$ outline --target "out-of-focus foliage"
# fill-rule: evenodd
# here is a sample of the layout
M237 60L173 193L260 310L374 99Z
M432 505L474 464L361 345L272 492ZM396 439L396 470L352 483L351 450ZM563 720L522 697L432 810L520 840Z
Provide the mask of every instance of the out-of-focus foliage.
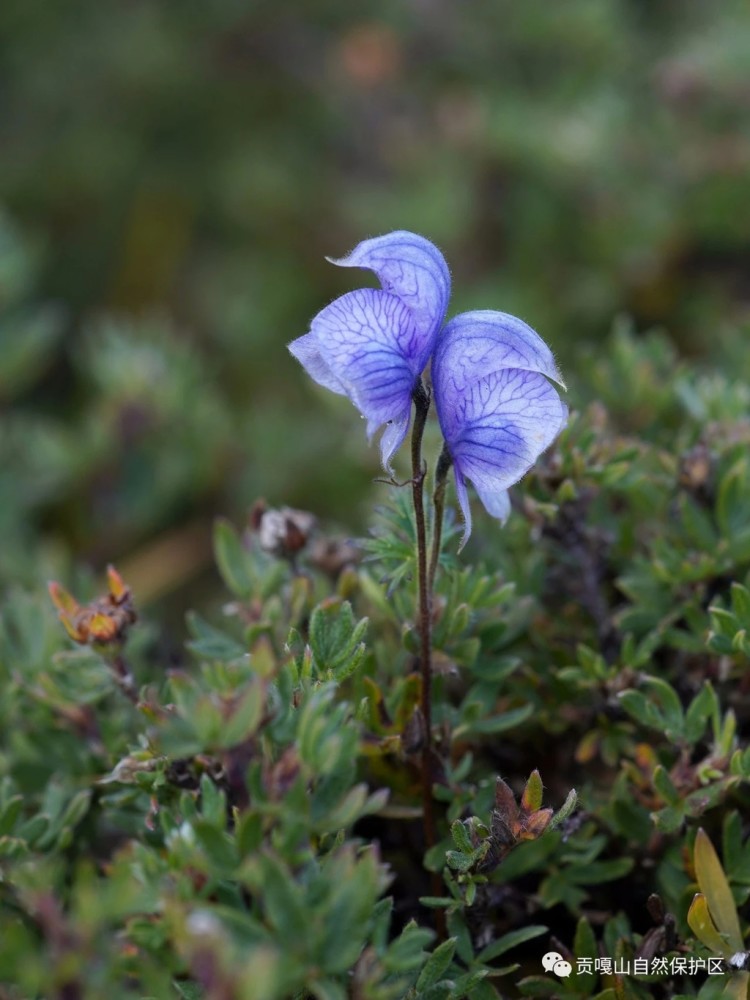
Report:
M214 530L215 557L228 594L221 609L189 616L187 650L167 660L153 640L154 621L133 624L127 582L111 571L108 596L86 606L53 589L75 649L40 588L9 591L0 628L0 732L1 983L17 984L21 996L227 997L239 1000L437 998L559 995L562 981L542 968L541 955L556 949L572 964L604 955L621 962L699 958L732 927L715 958L727 963L744 939L734 910L750 893L747 828L750 706L745 692L750 540L747 415L738 404L748 375L737 356L715 370L679 362L661 335L639 341L621 326L579 379L581 400L597 386L599 400L575 407L569 428L519 488L507 528L478 519L473 558L456 559L456 525L446 531L434 609L436 798L440 841L425 857L420 825L420 680L416 663L413 525L406 491L394 487L365 547L338 540L289 509L271 547L259 511L253 533L220 520ZM727 984L739 997L747 976L722 964L722 975L584 971L565 980L565 996L638 999L673 991L710 998ZM444 881L444 895L435 897L422 861ZM641 393L649 408L629 414L622 401ZM435 940L434 917L443 911L448 938ZM720 843L724 866L704 842Z
M238 518L256 495L305 507L363 527L367 476L378 468L345 401L324 396L289 361L285 346L326 302L350 286L350 276L326 265L324 254L340 255L366 236L402 227L423 233L441 246L455 274L455 312L478 303L521 315L553 344L568 368L581 341L598 354L614 313L634 315L637 328L664 322L679 345L701 353L747 312L747 178L750 167L750 119L745 59L750 13L744 0L644 3L640 0L569 0L552 10L545 0L460 6L445 0L396 0L352 6L333 2L98 3L88 0L59 5L7 0L1 5L0 200L6 211L0 232L0 366L3 577L32 576L23 557L39 536L65 547L44 550L54 565L70 546L98 565L136 552L135 580L160 594L210 565L210 522L217 509Z

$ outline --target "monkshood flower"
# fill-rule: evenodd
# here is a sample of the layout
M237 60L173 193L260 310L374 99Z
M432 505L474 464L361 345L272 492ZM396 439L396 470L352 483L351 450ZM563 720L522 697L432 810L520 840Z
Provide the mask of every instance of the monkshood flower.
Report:
M343 294L314 317L309 333L292 342L288 348L315 381L334 392L348 396L366 420L368 439L383 425L387 425L380 442L383 466L390 472L391 459L406 437L410 424L412 394L431 355L447 309L450 293L450 275L442 254L429 240L410 232L398 231L361 242L348 257L330 261L339 266L371 269L381 282L382 289L365 288Z
M563 383L550 349L534 330L518 318L497 311L472 311L455 316L441 332L433 358L432 371L435 401L440 425L454 468L457 495L465 523L462 548L471 533L471 513L465 480L470 479L488 513L504 522L511 510L507 489L520 479L550 444L567 422L567 408L548 379Z
M450 274L441 252L423 237L402 230L361 242L349 256L331 263L370 269L377 274L383 289L359 289L338 298L314 317L309 333L293 341L288 348L317 383L350 399L367 421L368 438L386 424L381 440L382 463L390 473L390 462L409 430L413 393L430 358L437 414L455 474L457 495L466 524L462 547L471 532L471 514L465 480L471 480L488 513L505 521L510 509L507 489L524 475L565 425L568 411L549 380L563 384L549 348L534 330L518 318L495 311L473 311L456 316L443 328L450 292Z

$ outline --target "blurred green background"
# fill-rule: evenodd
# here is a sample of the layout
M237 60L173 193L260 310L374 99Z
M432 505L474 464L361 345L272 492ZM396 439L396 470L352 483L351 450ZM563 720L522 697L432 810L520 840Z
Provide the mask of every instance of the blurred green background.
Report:
M326 264L367 237L401 227L418 231L440 244L454 272L453 310L493 307L521 315L548 339L571 377L573 405L587 360L605 353L614 316L628 314L638 330L663 325L683 353L707 358L722 330L742 331L750 303L750 10L745 0L587 0L467 3L432 0L368 3L195 2L3 0L0 20L0 583L69 577L74 560L97 570L114 560L143 600L176 593L185 582L211 589L209 527L218 513L241 520L256 497L302 506L354 533L362 530L376 496L377 450L365 446L362 423L349 403L314 387L285 349L326 302L369 278Z

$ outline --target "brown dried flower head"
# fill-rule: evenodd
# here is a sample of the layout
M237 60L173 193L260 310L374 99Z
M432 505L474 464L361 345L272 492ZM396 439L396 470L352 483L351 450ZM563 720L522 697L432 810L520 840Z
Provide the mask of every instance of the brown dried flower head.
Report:
M58 583L52 580L48 586L50 596L58 611L61 622L72 639L79 644L110 644L122 642L129 626L136 621L136 613L133 605L131 592L116 569L110 565L107 570L108 592L86 605L80 605L76 599Z

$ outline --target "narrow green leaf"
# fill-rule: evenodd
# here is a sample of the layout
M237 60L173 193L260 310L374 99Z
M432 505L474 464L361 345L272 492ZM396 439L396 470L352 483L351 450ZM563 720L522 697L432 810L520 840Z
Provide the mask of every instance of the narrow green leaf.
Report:
M743 943L736 906L727 880L716 852L705 831L701 827L696 836L694 851L694 861L697 879L700 890L705 895L709 910L717 929L727 942L724 953L732 954L743 950Z
M571 789L567 796L563 805L553 817L547 830L552 830L569 817L575 809L577 804L577 793L575 789Z
M703 735L717 708L717 700L716 695L710 683L706 681L700 691L691 702L686 713L684 730L686 740L691 744L696 743Z
M458 726L453 734L454 740L459 736L471 733L482 735L492 735L507 731L519 725L531 716L534 710L533 705L528 704L519 708L511 710L500 715L483 718Z
M220 747L229 748L242 743L255 733L261 721L265 702L266 687L261 678L257 677L250 681L241 691L232 705L229 716L221 730L219 743Z
M668 773L664 767L660 764L656 766L653 775L653 783L655 788L659 793L664 801L669 805L675 807L679 806L681 802L681 796L672 781Z
M688 910L687 919L688 924L695 935L714 955L725 955L727 950L726 943L718 932L711 917L705 895L701 893L696 893Z
M243 599L250 597L253 591L253 581L248 565L249 555L243 547L241 539L233 525L224 519L220 519L215 523L213 539L215 559L220 573L229 590L236 596Z
M515 931L511 931L483 949L477 957L478 962L487 963L504 954L514 948L547 932L548 928L543 925L530 925Z
M521 805L522 809L527 813L536 812L541 808L543 797L543 786L541 777L538 770L534 770L530 775L523 793Z
M0 836L10 834L22 812L24 800L22 796L18 795L9 799L6 803L0 814Z
M456 938L449 938L438 946L428 959L418 978L416 987L419 992L424 991L441 980L444 972L448 969L455 953Z

